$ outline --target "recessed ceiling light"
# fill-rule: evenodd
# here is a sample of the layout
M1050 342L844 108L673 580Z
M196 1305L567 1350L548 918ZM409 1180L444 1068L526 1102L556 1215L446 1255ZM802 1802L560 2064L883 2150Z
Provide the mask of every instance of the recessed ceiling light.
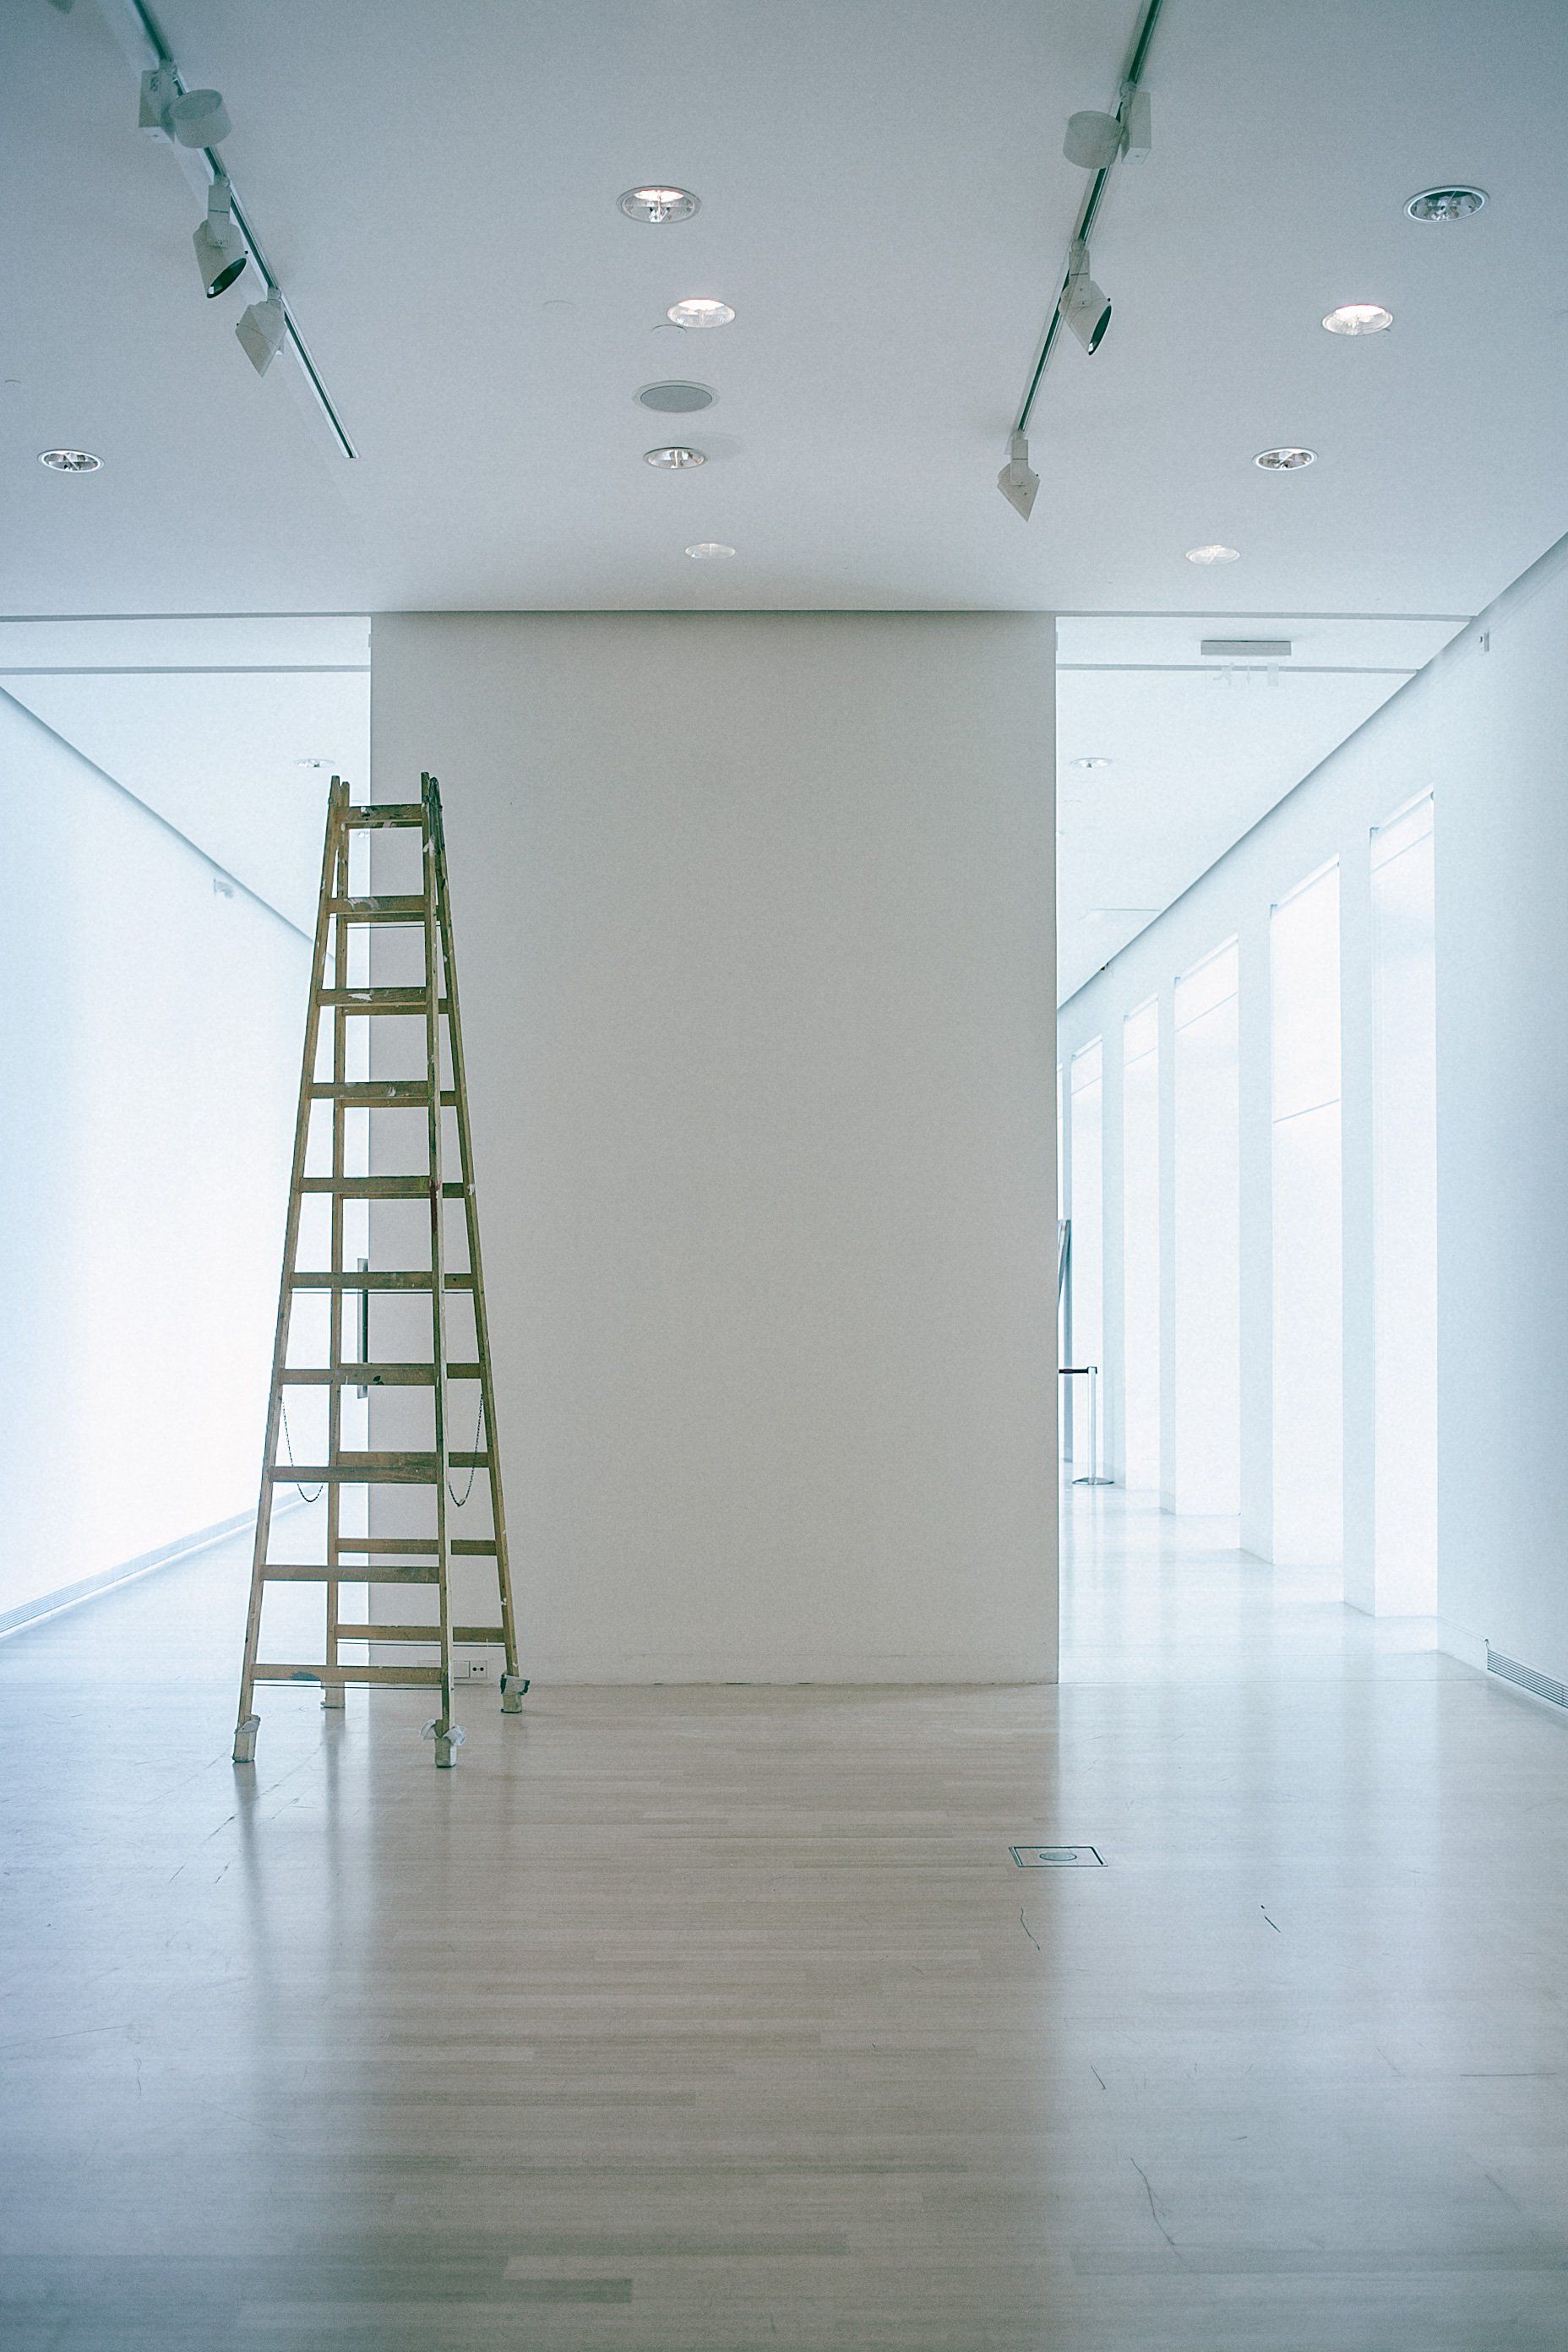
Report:
M650 184L632 188L622 194L618 201L619 208L627 217L655 225L689 218L699 209L700 199L690 192L675 186Z
M1259 468L1273 471L1300 470L1315 462L1317 453L1305 447L1287 446L1263 451L1258 454L1254 462Z
M1105 755L1089 755L1074 759L1070 763L1076 769L1086 771L1093 771L1109 767L1112 762L1110 757Z
M1405 208L1408 216L1415 220L1445 223L1468 218L1479 211L1487 201L1486 192L1471 186L1434 187L1419 193L1409 199Z
M710 387L689 382L668 381L644 386L637 395L637 401L647 409L661 414L684 414L700 412L712 405L717 396Z
M672 323L681 328L700 329L720 326L732 321L735 316L734 309L716 298L693 297L683 299L671 306L665 314Z
M1195 564L1209 565L1239 560L1239 551L1222 544L1211 543L1186 550L1186 560Z
M1352 303L1340 306L1323 317L1321 324L1331 333L1345 336L1360 336L1386 331L1394 322L1393 314L1379 305L1368 303Z
M706 462L705 454L689 446L671 446L650 449L645 452L645 462L658 469L673 470L700 467Z
M80 450L59 448L40 453L40 463L51 470L68 474L79 474L100 469L102 462L98 456Z
M735 548L725 543L710 541L691 544L684 550L689 558L699 560L731 558L737 553Z

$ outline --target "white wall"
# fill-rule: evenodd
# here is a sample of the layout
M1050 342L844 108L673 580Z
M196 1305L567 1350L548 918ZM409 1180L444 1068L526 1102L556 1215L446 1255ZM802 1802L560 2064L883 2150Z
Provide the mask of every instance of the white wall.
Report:
M1271 1486L1269 1427L1271 1249L1265 1187L1247 1181L1247 1153L1266 1151L1266 1090L1249 1082L1248 1022L1268 1034L1266 975L1247 956L1270 906L1331 856L1341 862L1344 1454L1347 1597L1366 1607L1380 1603L1373 1534L1374 1307L1373 1004L1369 839L1371 830L1425 791L1435 793L1437 976L1438 1606L1444 1646L1479 1662L1486 1641L1552 1676L1568 1677L1568 962L1563 950L1568 866L1568 542L1559 544L1061 1011L1060 1046L1068 1054L1153 992L1168 1006L1173 975L1230 931L1242 937L1244 1515L1249 1482L1266 1527Z
M373 625L373 768L376 797L405 798L426 768L442 778L512 1552L529 1666L554 1679L1047 1679L1056 1669L1052 1081L1053 625L1038 615L391 615Z
M0 954L5 1117L0 1122L0 1622L255 1508L308 969L308 942L236 882L220 896L210 861L7 698L0 694L0 863L6 883Z

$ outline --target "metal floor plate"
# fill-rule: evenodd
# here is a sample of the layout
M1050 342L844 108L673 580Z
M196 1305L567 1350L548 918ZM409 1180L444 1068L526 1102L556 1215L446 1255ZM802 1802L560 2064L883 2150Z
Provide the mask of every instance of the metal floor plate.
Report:
M1019 1867L1029 1868L1055 1866L1103 1866L1103 1857L1090 1845L1013 1845L1009 1850Z

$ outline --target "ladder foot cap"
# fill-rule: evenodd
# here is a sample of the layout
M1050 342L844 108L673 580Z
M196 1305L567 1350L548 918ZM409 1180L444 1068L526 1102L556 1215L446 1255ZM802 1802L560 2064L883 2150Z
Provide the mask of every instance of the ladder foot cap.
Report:
M233 1761L237 1764L254 1763L257 1735L261 1718L254 1713L241 1719L236 1729L233 1749Z
M466 1733L460 1726L453 1725L443 1731L439 1728L439 1718L434 1718L424 1727L422 1738L433 1741L437 1768L450 1769L456 1765L458 1750L466 1741Z
M520 1675L503 1673L500 1685L502 1712L510 1714L521 1714L522 1698L531 1687L530 1679Z

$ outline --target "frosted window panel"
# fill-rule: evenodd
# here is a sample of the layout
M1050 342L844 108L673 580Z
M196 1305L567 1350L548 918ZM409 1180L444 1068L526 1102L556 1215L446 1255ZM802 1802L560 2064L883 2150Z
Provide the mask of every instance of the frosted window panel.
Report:
M1101 1367L1100 1417L1103 1413L1103 1096L1101 1047L1098 1039L1071 1057L1070 1080L1072 1357L1073 1363ZM1074 1472L1089 1475L1097 1466L1090 1462L1091 1422L1086 1381L1075 1383L1072 1435Z
M1123 1026L1123 1336L1122 1339L1124 1479L1129 1488L1153 1488L1159 1486L1161 1423L1159 1036L1158 1006L1152 1002L1126 1016Z
M1273 1557L1287 1565L1339 1565L1343 1552L1342 1444L1342 1174L1340 1051L1340 899L1337 865L1310 878L1273 910L1270 922L1272 1092L1273 1437Z
M1240 1392L1239 1103L1237 945L1233 940L1176 982L1174 1061L1174 1505L1179 1513L1234 1516L1239 1512Z
M1433 804L1430 795L1373 835L1372 884L1374 1028L1374 1605L1379 1613L1430 1615L1436 1608L1436 1021Z

